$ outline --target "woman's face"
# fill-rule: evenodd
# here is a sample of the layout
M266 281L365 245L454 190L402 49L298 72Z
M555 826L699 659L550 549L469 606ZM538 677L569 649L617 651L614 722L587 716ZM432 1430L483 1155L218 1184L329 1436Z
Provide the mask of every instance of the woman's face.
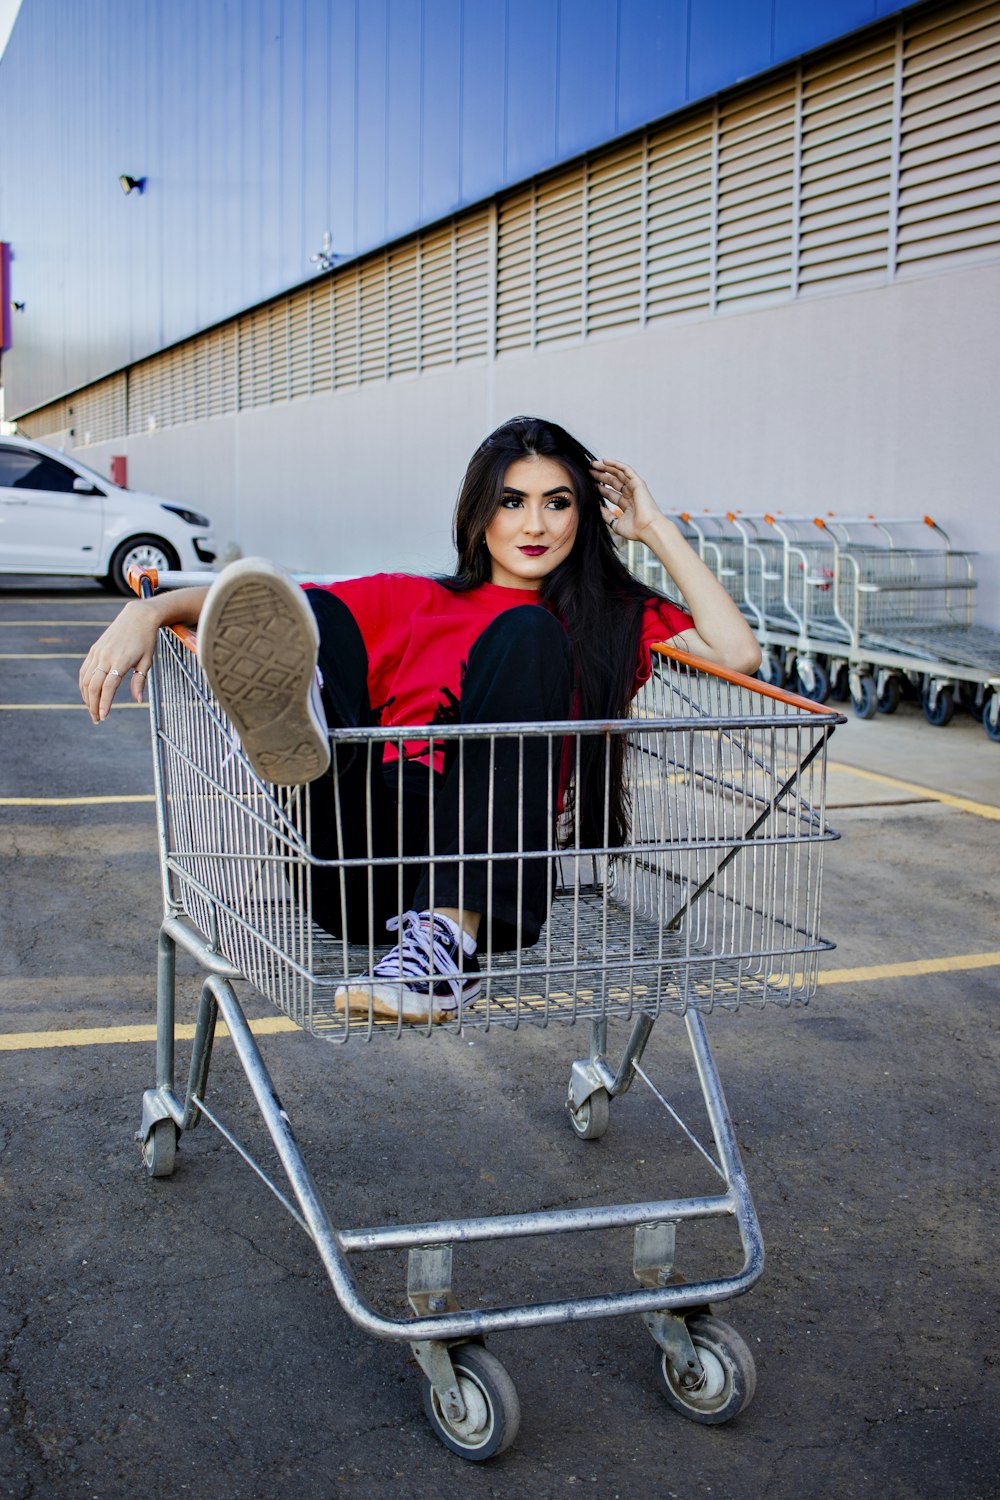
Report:
M506 471L501 503L485 530L485 539L491 559L491 582L501 586L539 590L543 579L569 555L576 537L579 518L578 500L568 472L555 460L545 457L526 457L513 461Z

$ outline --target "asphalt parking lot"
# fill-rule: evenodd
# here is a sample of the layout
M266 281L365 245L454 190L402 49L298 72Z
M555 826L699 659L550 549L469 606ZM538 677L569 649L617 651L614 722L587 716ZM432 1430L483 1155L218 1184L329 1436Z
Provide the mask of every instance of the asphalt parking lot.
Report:
M693 1426L669 1410L653 1383L653 1342L636 1318L492 1338L517 1385L523 1416L517 1444L492 1465L467 1466L434 1438L421 1409L419 1372L404 1349L368 1339L343 1314L306 1237L208 1126L185 1138L175 1176L151 1182L134 1141L143 1090L153 1082L152 1016L160 897L146 710L124 706L96 730L75 697L78 662L116 604L96 587L0 584L0 931L0 1497L81 1500L397 1497L641 1496L773 1500L806 1495L966 1500L1000 1496L997 1366L997 1025L1000 958L997 892L1000 750L970 718L934 730L916 708L838 730L831 747L830 820L844 836L827 850L823 928L837 943L809 1008L713 1016L709 1028L763 1228L769 1263L757 1288L726 1311L751 1347L759 1369L755 1401L727 1428ZM567 1030L328 1047L296 1032L264 1038L265 1056L335 1223L381 1223L700 1191L702 1176L653 1098L634 1092L622 1101L602 1142L576 1141L562 1111L567 1071L587 1037ZM477 1291L516 1290L534 1297L628 1285L628 1248L614 1235L475 1251L462 1271ZM222 1113L240 1119L246 1093L230 1042L218 1041L211 1094ZM675 1023L663 1018L648 1057L685 1094ZM395 1306L406 1288L402 1263L382 1259L367 1268L376 1297ZM683 1251L695 1268L733 1250L715 1231ZM181 989L187 1021L201 983L185 961ZM265 1150L251 1119L247 1140Z

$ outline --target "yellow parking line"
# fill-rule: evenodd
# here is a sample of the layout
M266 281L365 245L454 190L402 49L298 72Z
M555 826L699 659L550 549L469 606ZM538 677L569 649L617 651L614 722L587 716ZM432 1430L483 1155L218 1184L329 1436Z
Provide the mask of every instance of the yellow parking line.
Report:
M0 1034L0 1052L117 1044L138 1042L151 1043L156 1040L156 1026L152 1024L139 1024L103 1027ZM250 1021L250 1028L255 1035L267 1035L300 1030L294 1022L282 1015ZM175 1034L178 1040L192 1040L195 1034L194 1023L176 1026ZM221 1021L216 1028L216 1036L229 1036L228 1029ZM26 987L30 989L30 981L26 981Z
M153 1043L156 1037L155 1024L136 1024L0 1034L0 1052L103 1045L140 1042ZM859 983L948 972L972 971L1000 966L1000 951L822 971L819 976L820 985ZM249 1021L250 1029L256 1035L273 1035L294 1032L301 1028L283 1014ZM191 1040L196 1032L193 1023L176 1026L176 1037L180 1040ZM27 977L24 981L25 994L30 994L31 980ZM216 1033L227 1037L227 1030L221 1022Z
M971 954L876 965L820 971L819 982L820 986L918 976L939 973L976 970L1000 965L1000 951Z
M152 793L128 795L100 795L76 797L0 797L0 806L63 806L108 805L131 803L152 803L156 799Z
M861 769L847 764L830 762L827 769L832 772L844 773L910 793L927 800L937 802L987 819L1000 821L1000 807L971 800L912 783L881 773Z

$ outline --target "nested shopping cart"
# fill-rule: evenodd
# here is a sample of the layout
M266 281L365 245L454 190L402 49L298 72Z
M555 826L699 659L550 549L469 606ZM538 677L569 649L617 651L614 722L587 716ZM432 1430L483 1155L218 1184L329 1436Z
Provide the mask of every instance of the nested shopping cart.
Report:
M312 1239L344 1311L369 1334L409 1345L423 1373L424 1404L435 1434L464 1459L486 1460L511 1442L520 1420L516 1387L483 1340L491 1333L628 1315L641 1317L656 1344L656 1374L667 1402L694 1421L724 1423L750 1402L755 1382L754 1362L742 1338L711 1309L751 1288L762 1272L764 1255L759 1226L706 1032L705 1012L806 1002L815 989L820 954L833 946L819 935L822 857L831 833L825 815L826 745L841 715L662 647L626 721L331 730L335 754L349 750L382 767L429 734L452 765L488 767L482 793L492 807L495 766L545 764L550 834L546 847L514 850L517 861L542 861L552 896L550 914L534 947L493 951L489 925L480 950L482 993L429 1033L515 1031L526 1045L535 1027L587 1023L590 1051L569 1066L568 1119L577 1138L596 1142L608 1128L611 1105L641 1079L669 1112L698 1163L719 1180L711 1193L624 1203L611 1201L497 1216L363 1227L334 1224L309 1173L233 985L244 979L314 1038L340 1045L398 1037L401 1024L344 1009L337 991L347 976L368 970L382 949L324 933L312 920L312 887L318 869L335 882L385 866L402 882L407 857L316 858L309 789L269 786L256 777L199 667L191 632L162 631L150 679L151 722L164 904L158 956L156 1085L144 1094L140 1137L148 1173L157 1178L174 1172L178 1138L206 1119L238 1150ZM628 1231L619 1290L503 1305L461 1306L452 1265L469 1246L542 1236L576 1236L581 1248L594 1230ZM564 806L585 745L596 743L606 768L623 752L632 815L627 844L584 843L570 829ZM213 1031L222 1016L284 1174L276 1183L207 1101ZM711 1137L707 1146L646 1072L642 1056L657 1020L686 1032ZM736 1232L736 1269L688 1281L681 1275L675 1246L698 1221L726 1221ZM178 946L204 969L186 1088L175 1087L175 962ZM356 1256L381 1251L408 1254L398 1313L379 1310L360 1290ZM455 859L491 868L511 859L511 847L464 847ZM594 1193L594 1147L581 1146L581 1175ZM620 1061L609 1058L610 1024L624 1023ZM422 864L433 870L443 859L430 834ZM538 795L520 779L516 798Z

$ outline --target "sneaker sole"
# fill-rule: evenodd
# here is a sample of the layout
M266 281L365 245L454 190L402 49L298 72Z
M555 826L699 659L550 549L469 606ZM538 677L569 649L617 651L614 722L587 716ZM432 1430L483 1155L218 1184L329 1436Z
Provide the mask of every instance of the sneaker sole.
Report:
M428 1005L423 997L404 994L395 986L381 986L368 983L356 983L336 988L334 1001L335 1009L342 1014L346 1010L349 1015L394 1021L401 1020L406 1024L426 1024L428 1020ZM457 1007L432 1009L430 1013L430 1022L437 1024L456 1019L458 1015ZM478 997L481 986L477 984L475 990L464 996L463 1007L466 1011Z
M299 785L316 779L330 767L329 741L309 702L320 635L315 618L300 589L275 565L263 560L244 559L225 568L207 597L199 622L198 655L207 679L237 731L250 764L261 779L283 785Z

